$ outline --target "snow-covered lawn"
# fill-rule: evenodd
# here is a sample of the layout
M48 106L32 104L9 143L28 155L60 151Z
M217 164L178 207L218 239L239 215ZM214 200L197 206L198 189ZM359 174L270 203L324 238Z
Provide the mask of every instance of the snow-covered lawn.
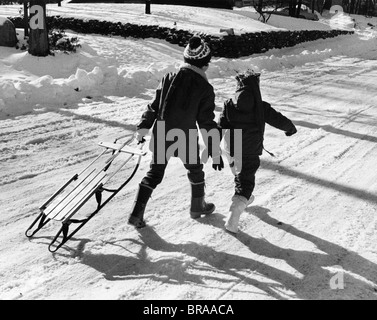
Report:
M77 53L38 58L12 48L0 48L0 246L0 299L231 299L377 299L377 173L376 169L377 147L377 31L367 23L377 26L377 20L355 16L358 26L354 35L322 40L239 59L214 58L208 71L209 79L216 91L217 116L221 110L223 101L234 94L236 72L250 67L262 71L261 82L263 98L292 120L299 132L291 138L268 126L264 145L277 156L262 155L262 165L257 174L256 200L241 216L241 232L235 237L224 231L223 225L233 191L233 178L228 168L221 172L213 171L209 162L206 166L207 199L216 204L215 215L197 220L189 219L190 188L185 170L178 161L170 162L164 181L154 192L146 210L147 228L137 231L126 223L138 184L148 169L150 154L143 158L140 169L132 181L64 247L53 255L46 249L60 225L52 223L30 240L23 234L38 213L38 207L74 173L82 170L101 151L96 143L132 132L144 108L151 99L160 78L165 72L174 70L181 64L183 48L155 39L142 40L77 34L82 47ZM179 28L218 34L220 28L233 27L238 33L264 30L321 28L350 27L350 17L342 14L315 22L275 16L265 25L252 18L255 14L249 10L226 10L152 5L152 15L146 17L143 5L111 4L75 5L64 2L62 7L48 5L48 14L116 20L170 26L176 21ZM0 6L0 17L17 15L19 6ZM334 276L344 280L341 290L330 287Z

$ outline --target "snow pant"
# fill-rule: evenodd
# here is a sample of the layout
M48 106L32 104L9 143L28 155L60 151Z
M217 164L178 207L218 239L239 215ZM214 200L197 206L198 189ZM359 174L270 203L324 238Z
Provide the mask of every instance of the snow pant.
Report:
M239 195L244 197L249 200L254 190L255 186L255 175L257 171L260 166L260 157L257 155L242 155L242 163L235 157L232 170L235 176L234 180L235 184L235 195Z
M198 189L199 188L194 188L196 194L191 195L195 198L204 196L204 184L205 174L203 170L203 166L198 159L197 164L183 164L188 171L187 175L189 180L192 185L203 185L203 187ZM150 168L145 177L142 179L141 184L153 189L154 189L162 182L168 162L168 160L163 164L156 164L153 158L150 164Z

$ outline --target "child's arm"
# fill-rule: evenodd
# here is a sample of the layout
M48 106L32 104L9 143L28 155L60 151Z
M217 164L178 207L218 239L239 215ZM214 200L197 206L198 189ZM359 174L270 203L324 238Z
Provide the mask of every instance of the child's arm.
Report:
M274 127L283 131L285 131L286 136L291 136L297 132L297 130L292 121L273 108L272 108L270 104L264 101L263 101L265 120L265 122Z
M197 122L199 126L200 129L204 129L208 131L215 128L217 129L217 125L215 121L214 122L215 115L214 111L216 106L215 105L215 95L212 87L208 87L206 93L203 98L200 104L198 113L197 118Z
M220 157L221 153L220 146L221 138L221 131L214 119L215 117L215 96L212 85L207 90L203 98L199 107L199 111L197 117L197 122L200 129L205 129L208 133L215 129L215 133L219 135L213 139L210 134L207 141L206 139L204 142L208 151L208 155L214 159ZM215 170L218 170L217 165Z
M148 104L146 109L143 113L139 122L137 125L137 129L139 130L144 129L149 129L153 126L154 122L157 117L159 106L161 93L162 85L162 81L157 89L156 88L155 96L154 100L150 103Z
M221 129L231 129L232 127L227 116L227 111L228 105L229 103L233 103L232 99L229 99L224 102L224 105L222 113L220 115L218 122L218 127Z

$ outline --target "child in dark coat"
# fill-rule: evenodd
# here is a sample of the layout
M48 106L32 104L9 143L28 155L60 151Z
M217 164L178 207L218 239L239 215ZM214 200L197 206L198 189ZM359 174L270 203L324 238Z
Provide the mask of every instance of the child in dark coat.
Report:
M225 146L225 151L229 158L232 171L235 176L235 191L225 224L225 228L232 233L237 233L240 216L247 206L253 202L254 198L252 194L255 187L255 175L260 165L260 156L263 151L263 144L265 127L265 123L270 125L285 132L286 136L291 136L297 132L295 125L286 117L272 108L270 104L262 100L259 80L260 74L248 69L245 73L236 75L237 86L234 103L232 99L225 101L223 111L220 116L218 124L221 129L227 129L223 137ZM242 131L242 138L237 140L237 129Z
M144 142L144 137L152 127L152 150L153 156L149 170L141 181L128 222L138 228L145 228L144 214L147 203L154 189L162 182L170 157L179 157L187 170L187 175L191 185L191 197L190 216L195 219L202 215L211 214L215 209L215 204L205 202L205 175L202 162L199 156L198 127L205 132L213 130L218 131L215 119L215 95L213 87L208 81L206 74L212 55L209 46L199 36L193 36L184 50L184 63L180 68L178 72L166 74L161 81L153 101L149 103L137 126L137 138L140 142ZM212 141L208 141L209 154L214 161L213 168L220 171L223 166L221 159L219 146L212 148ZM177 154L169 154L170 147L179 143L168 138L171 132L183 134L184 144ZM194 133L194 139L188 138ZM164 133L159 134L160 130Z

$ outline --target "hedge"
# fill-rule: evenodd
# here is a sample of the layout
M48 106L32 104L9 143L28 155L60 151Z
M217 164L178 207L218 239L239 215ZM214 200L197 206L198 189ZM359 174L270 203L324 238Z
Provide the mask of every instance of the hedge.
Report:
M158 4L161 5L172 5L191 6L200 7L213 8L217 8L228 9L232 10L234 5L234 1L232 0L175 0L151 0L152 5ZM140 3L145 4L145 0L71 0L70 3L94 3L98 2L103 3Z
M278 49L286 47L291 47L303 42L307 42L322 39L333 38L340 35L353 34L353 31L337 30L304 30L300 31L281 31L246 33L241 35L230 35L218 36L201 34L202 38L210 45L214 57L237 58L265 52L274 48ZM97 34L109 36L115 36L139 38L143 39L148 38L152 38L163 39L170 43L185 47L193 34L189 31L181 30L153 25L139 25L128 23L102 21L91 19L82 19L70 17L50 16L47 19L47 24L50 29L57 29L70 30L84 34ZM24 20L20 17L11 17L10 19L14 24L16 28L24 28Z

